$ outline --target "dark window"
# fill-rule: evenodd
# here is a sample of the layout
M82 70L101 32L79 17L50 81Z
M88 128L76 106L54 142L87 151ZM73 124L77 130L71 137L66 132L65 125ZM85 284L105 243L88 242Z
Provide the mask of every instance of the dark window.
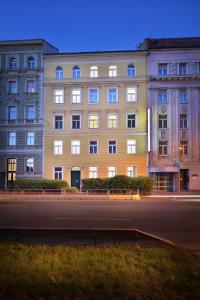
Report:
M63 129L63 116L59 115L55 115L55 129Z
M90 141L90 154L97 154L98 152L98 148L97 141Z
M54 172L54 179L57 180L62 180L63 178L63 174L62 167L55 167Z
M187 114L180 114L180 128L188 128Z
M29 57L27 61L27 67L30 69L35 68L35 61L34 57Z
M17 67L17 62L16 58L12 57L11 59L10 57L9 64L9 68L12 69L16 69Z
M116 149L117 151L116 146L116 141L114 140L110 140L109 143L109 154L116 154Z
M160 129L165 128L167 128L167 115L159 115L159 127Z
M159 155L167 155L168 153L168 142L166 141L159 141Z
M135 128L136 126L136 118L135 114L128 114L127 117L127 128Z
M80 115L72 115L72 129L80 129Z

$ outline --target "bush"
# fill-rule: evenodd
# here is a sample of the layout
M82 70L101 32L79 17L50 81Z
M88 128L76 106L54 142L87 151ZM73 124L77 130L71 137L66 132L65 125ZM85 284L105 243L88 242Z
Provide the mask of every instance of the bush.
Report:
M131 190L135 191L139 190L140 194L148 194L152 192L153 188L154 182L152 178L147 176L140 176L132 178L131 185Z
M132 178L124 175L117 175L111 178L109 178L109 183L110 189L131 189L131 184Z
M77 187L68 187L70 188L67 188L64 190L68 193L77 193L79 191Z
M104 184L103 186L104 180L105 179L97 178L92 178L90 179L82 179L83 188L84 190L95 189L104 189Z
M18 189L56 189L69 188L69 186L67 182L63 180L58 180L40 179L17 179L15 182L15 188Z

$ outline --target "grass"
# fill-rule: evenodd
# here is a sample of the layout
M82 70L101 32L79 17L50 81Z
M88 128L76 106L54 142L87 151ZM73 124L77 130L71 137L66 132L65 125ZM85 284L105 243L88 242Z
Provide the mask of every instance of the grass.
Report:
M0 243L0 300L15 299L19 300L32 299L44 300L45 299L59 300L78 299L100 299L107 300L111 299L115 300L120 299L160 299L200 299L200 258L187 251L166 247L153 248L141 246L122 246L96 247L42 246L44 245L35 246L19 244Z

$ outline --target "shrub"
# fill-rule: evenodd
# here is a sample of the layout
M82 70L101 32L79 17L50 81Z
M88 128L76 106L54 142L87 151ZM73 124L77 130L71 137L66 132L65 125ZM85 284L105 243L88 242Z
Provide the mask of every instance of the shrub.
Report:
M117 175L111 178L109 178L109 183L110 189L131 189L131 179L133 178L123 175Z
M77 193L79 191L77 187L68 187L70 188L67 188L64 190L68 193Z
M40 179L17 179L15 182L15 188L18 189L56 189L69 188L69 186L67 182L63 180L58 180Z
M142 194L147 194L152 192L153 188L154 182L152 178L147 176L140 176L132 178L131 179L131 189L134 191L140 190L138 191Z
M104 179L98 178L91 178L89 179L84 179L82 180L83 188L84 190L95 189L104 189L104 184L103 186Z

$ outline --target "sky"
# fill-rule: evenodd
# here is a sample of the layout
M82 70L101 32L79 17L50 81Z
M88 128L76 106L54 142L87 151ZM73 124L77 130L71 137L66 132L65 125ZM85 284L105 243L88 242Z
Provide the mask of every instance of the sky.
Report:
M0 0L0 40L43 38L58 48L60 52L98 51L111 50L127 50L136 49L136 46L147 37L156 38L173 37L200 36L200 0L104 0L24 0Z

